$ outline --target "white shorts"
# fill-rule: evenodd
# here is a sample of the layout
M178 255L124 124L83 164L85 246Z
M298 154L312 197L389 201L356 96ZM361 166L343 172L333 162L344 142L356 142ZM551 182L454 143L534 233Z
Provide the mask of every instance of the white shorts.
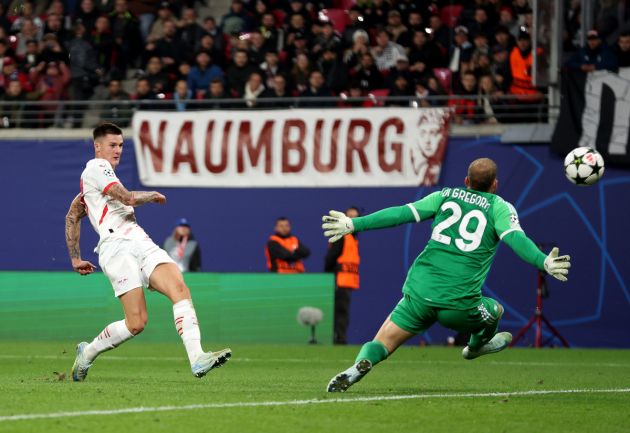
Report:
M139 287L148 288L150 275L160 263L175 263L168 254L154 243L150 238L140 240L130 239L110 239L100 245L99 250L99 265L111 282L116 298L129 291Z

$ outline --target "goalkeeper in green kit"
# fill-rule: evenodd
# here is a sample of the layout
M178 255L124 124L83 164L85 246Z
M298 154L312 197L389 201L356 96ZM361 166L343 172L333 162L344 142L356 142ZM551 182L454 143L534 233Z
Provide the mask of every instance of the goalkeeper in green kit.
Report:
M521 229L516 211L512 205L495 194L498 185L496 164L490 159L480 158L470 164L465 182L466 188L447 188L433 193L414 203L385 209L366 216L350 219L340 212L334 211L323 217L325 234L332 243L348 233L398 226L402 224L433 219L431 239L410 268L402 290L403 297L383 324L372 341L363 345L353 366L333 377L327 387L327 392L342 392L361 379L378 363L384 360L409 338L425 331L436 322L456 331L471 333L471 338L461 354L468 360L484 355L501 351L510 344L512 337L508 332L496 332L504 309L496 300L482 296L481 288L491 265L499 241L505 242L521 259L561 281L566 281L570 264L570 256L558 256L558 249L554 248L546 257Z

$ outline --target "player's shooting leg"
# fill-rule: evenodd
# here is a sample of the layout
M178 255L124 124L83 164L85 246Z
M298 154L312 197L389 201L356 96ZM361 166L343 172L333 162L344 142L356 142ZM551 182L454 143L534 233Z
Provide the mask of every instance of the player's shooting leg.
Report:
M479 305L469 310L457 310L443 309L438 312L438 319L439 323L448 328L461 332L468 332L472 334L468 344L469 348L475 351L478 350L492 339L498 330L500 318L502 317L504 309L497 301L491 298L483 297Z
M384 360L402 344L414 335L413 333L403 330L388 317L382 325L375 337L374 340L363 345L355 361L356 362L365 359L369 360L373 366Z
M148 320L146 304L144 293L141 287L139 287L121 295L119 298L121 302L125 316L125 323L129 332L135 336L142 332L144 329Z
M198 358L204 354L201 344L201 338L196 313L191 298L190 291L183 279L182 274L177 266L173 263L162 263L156 267L150 276L149 283L152 288L168 297L173 304L173 310L175 325L177 331L181 337L187 352L191 365L193 365Z

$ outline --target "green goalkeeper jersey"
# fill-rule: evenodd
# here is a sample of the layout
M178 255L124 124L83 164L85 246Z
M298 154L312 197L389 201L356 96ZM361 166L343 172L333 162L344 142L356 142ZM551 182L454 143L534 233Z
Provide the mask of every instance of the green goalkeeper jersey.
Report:
M353 219L356 231L390 227L407 222L418 222L433 218L431 239L410 268L403 288L403 292L432 306L451 309L468 309L477 305L481 299L481 288L489 270L499 241L504 240L522 258L540 269L544 269L544 255L522 231L515 208L497 195L464 188L445 188L409 205L386 209L370 215Z

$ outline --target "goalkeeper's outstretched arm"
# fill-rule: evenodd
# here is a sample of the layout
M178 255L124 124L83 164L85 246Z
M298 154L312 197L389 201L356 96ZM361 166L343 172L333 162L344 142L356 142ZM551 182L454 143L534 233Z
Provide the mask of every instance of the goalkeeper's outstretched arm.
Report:
M515 230L504 236L502 240L524 261L534 266L538 269L546 272L555 278L561 281L567 281L567 277L570 266L570 256L566 255L562 256L558 256L559 250L555 246L550 253L546 257L540 250L533 241L526 236L525 233L519 230Z

